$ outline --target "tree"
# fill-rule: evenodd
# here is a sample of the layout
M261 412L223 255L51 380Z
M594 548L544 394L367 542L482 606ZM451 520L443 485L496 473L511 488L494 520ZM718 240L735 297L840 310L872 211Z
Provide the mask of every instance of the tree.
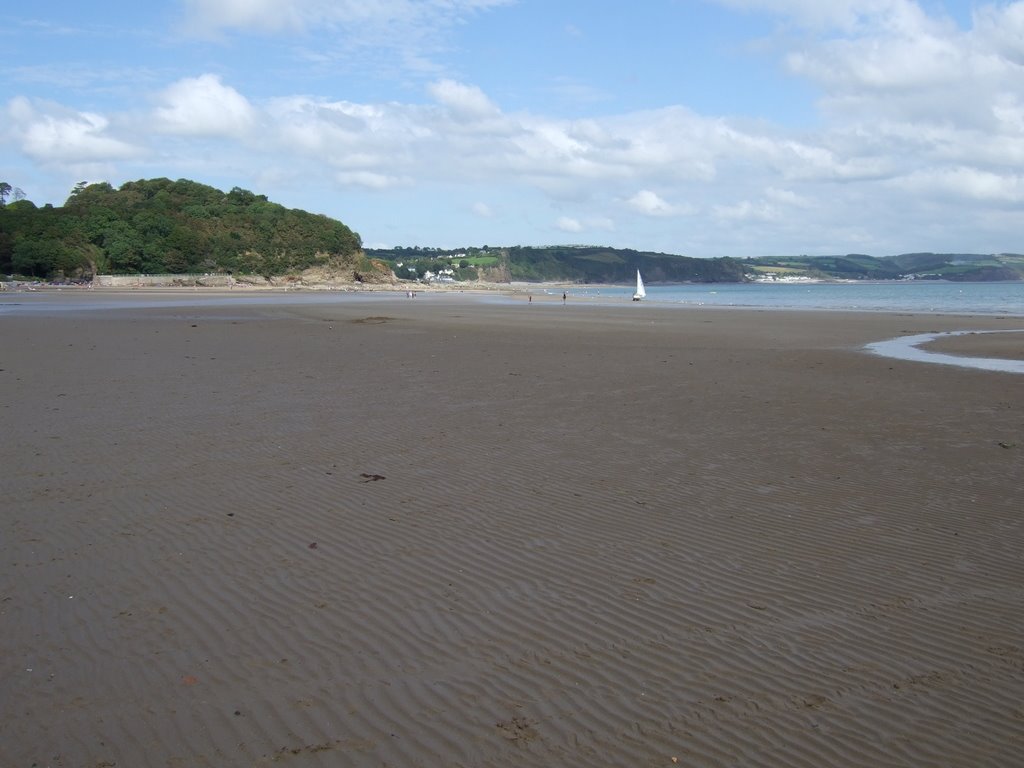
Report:
M56 258L63 250L62 244L56 240L45 240L41 241L27 238L22 238L15 243L12 255L12 271L16 274L37 277L46 277L52 272Z
M362 247L359 235L337 220L295 209L288 209L248 190L234 188L228 193L188 180L153 179L127 182L116 190L108 183L78 183L62 208L48 205L38 209L30 201L16 199L20 192L9 185L3 187L4 205L0 209L0 274L15 271L40 277L62 273L67 276L106 271L114 273L188 271L197 269L241 271L271 275L300 270L337 257L356 259Z
M6 182L0 182L0 207L6 205L6 200L7 196L11 193L12 188L10 184Z
M232 188L226 197L229 201L237 205L246 206L250 205L257 201L257 196L252 192L236 186Z

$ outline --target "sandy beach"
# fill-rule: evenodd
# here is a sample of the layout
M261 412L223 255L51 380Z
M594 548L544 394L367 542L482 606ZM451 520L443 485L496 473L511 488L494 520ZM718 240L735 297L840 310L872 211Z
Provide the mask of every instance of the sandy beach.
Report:
M1024 318L612 306L438 294L408 299L398 293L325 303L69 310L2 315L0 583L0 766L79 768L158 766L1012 766L1024 750L1024 376L889 359L865 353L864 344L898 336L952 330L1024 329ZM1020 356L1020 334L964 336L939 343L947 353Z

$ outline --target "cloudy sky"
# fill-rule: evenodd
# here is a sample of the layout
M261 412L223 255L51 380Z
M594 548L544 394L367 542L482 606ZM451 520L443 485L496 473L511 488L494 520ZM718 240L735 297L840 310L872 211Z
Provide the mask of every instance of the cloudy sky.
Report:
M360 233L367 247L596 243L696 256L861 253L880 255L919 250L985 252L1024 251L1024 0L230 0L7 3L0 12L0 32L5 58L0 84L0 177L38 203L62 204L74 183L162 177L192 179L226 190L239 185L285 205L335 216Z

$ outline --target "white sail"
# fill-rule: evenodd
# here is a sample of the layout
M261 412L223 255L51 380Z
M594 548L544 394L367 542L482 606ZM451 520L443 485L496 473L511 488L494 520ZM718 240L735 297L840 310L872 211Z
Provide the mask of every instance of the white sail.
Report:
M636 286L636 290L632 297L634 301L638 301L646 297L646 291L639 270L637 270Z

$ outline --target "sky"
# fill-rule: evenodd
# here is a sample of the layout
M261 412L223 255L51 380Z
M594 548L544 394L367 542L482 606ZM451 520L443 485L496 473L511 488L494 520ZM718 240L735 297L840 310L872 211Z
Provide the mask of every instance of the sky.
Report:
M282 204L341 219L371 248L580 244L631 248L700 257L864 253L880 256L906 252L1024 252L1024 0L315 0L57 0L5 5L0 12L0 39L6 58L0 73L0 177L38 204L62 205L75 183L182 177L223 189L242 187Z

